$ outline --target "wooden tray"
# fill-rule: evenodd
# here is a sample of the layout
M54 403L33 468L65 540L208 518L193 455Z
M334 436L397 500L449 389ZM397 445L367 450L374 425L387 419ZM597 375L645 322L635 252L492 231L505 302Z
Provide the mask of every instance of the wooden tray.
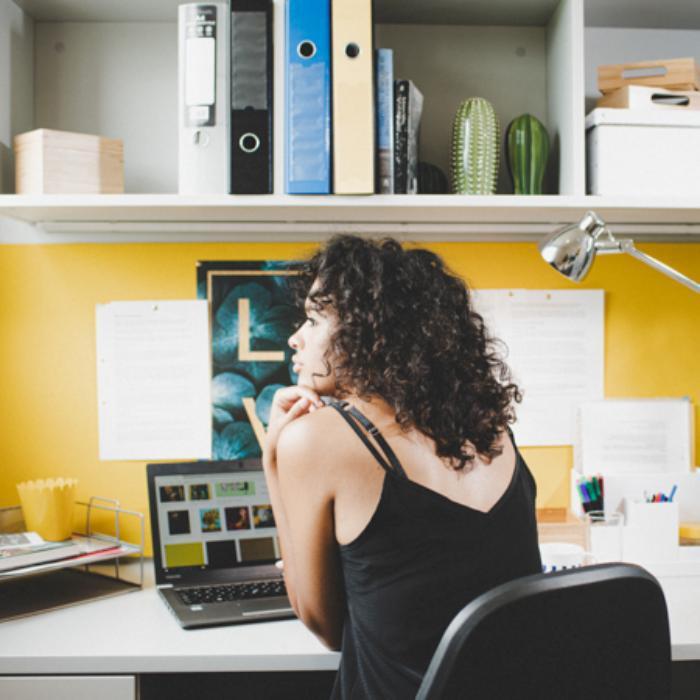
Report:
M700 67L693 58L680 58L676 59L666 59L611 65L603 65L598 67L598 88L601 93L605 94L627 85L642 85L679 90L700 90Z

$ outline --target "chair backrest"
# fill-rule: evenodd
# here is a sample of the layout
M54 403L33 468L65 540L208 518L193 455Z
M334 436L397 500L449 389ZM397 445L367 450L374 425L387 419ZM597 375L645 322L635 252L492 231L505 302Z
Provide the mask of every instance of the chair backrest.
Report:
M662 700L670 695L671 654L667 608L663 592L657 580L643 568L627 564L604 564L553 573L524 577L499 586L479 596L460 611L445 631L419 689L417 700L457 698L466 700L536 698L611 700L625 698Z

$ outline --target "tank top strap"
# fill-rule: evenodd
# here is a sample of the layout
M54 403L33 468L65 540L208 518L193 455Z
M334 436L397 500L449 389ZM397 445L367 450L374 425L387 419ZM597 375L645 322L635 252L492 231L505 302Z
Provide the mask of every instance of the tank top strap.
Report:
M343 418L353 430L385 471L390 471L407 478L404 470L395 454L374 424L356 408L344 401L338 401L324 397L324 403L333 407ZM384 454L381 454L363 431L363 427L368 434L372 436Z

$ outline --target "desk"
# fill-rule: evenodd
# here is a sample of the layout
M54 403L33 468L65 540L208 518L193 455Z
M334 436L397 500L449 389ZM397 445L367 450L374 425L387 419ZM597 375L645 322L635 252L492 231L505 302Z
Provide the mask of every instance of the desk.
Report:
M181 629L159 597L153 585L151 564L146 567L149 574L143 590L21 619L0 623L0 674L7 676L35 676L39 674L65 674L83 677L105 675L99 680L103 689L109 680L104 676L127 677L133 690L138 674L179 674L306 671L335 671L340 654L328 651L298 620L291 620L185 631ZM674 661L700 660L700 561L656 567L653 572L662 582L668 603ZM2 685L10 680L0 677L0 697L21 697L4 693ZM135 698L134 691L114 698ZM101 700L113 697L101 691ZM83 697L73 690L68 697ZM36 693L22 697L45 697ZM94 690L84 697L95 697ZM54 685L51 697L57 698Z

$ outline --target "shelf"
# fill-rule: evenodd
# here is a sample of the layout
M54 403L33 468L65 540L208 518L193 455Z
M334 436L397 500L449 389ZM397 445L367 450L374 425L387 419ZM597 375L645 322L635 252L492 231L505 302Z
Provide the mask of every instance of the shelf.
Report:
M361 197L268 195L264 196L196 196L127 194L123 195L0 195L0 215L30 223L43 234L91 234L96 241L106 234L190 234L199 241L202 234L219 234L231 240L316 240L340 231L356 231L437 240L536 240L556 226L573 222L589 209L593 209L619 232L633 232L638 239L693 240L700 238L700 200L696 198L650 198L574 196L548 196L377 195Z
M484 0L466 3L461 0L434 0L428 7L423 0L376 0L376 18L377 22L435 24L443 23L541 26L546 24L559 0L530 0L527 4L517 0ZM44 22L66 21L77 22L176 21L177 7L183 0L122 0L118 3L108 3L98 0L14 0L16 4L36 20Z
M479 24L506 26L545 26L557 4L557 0L529 0L526 4L519 0L479 0L468 2L461 0L434 0L430 4L420 0L377 0L375 10L377 22L432 24ZM154 22L175 21L180 0L121 0L117 4L101 0L13 0L16 4L36 20L42 22ZM585 0L586 24L590 26L602 26L700 29L700 5L694 0L673 0L673 9L654 0Z

